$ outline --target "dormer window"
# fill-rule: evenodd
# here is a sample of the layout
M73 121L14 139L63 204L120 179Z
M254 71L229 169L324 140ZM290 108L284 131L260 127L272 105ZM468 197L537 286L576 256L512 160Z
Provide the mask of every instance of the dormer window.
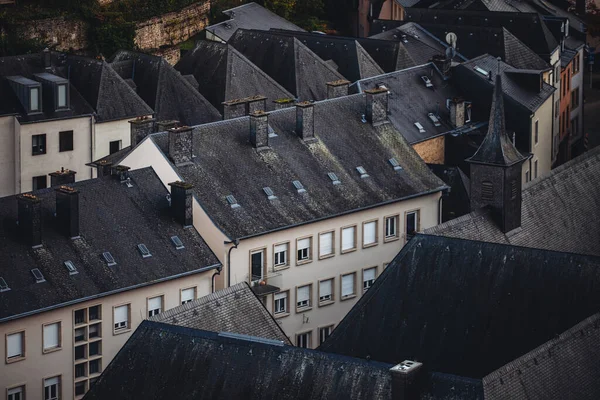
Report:
M57 85L57 108L67 108L67 88L66 84L59 84L61 85Z
M35 87L30 89L30 112L35 112L40 110L39 105L39 97L40 92L38 87Z

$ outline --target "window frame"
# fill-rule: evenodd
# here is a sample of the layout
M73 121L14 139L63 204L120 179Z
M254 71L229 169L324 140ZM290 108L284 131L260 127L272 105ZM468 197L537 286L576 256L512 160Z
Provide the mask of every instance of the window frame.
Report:
M149 295L146 299L147 313L145 314L149 317L146 318L150 318L159 314L165 311L165 297L164 293L154 295L150 296ZM155 314L150 315L150 311L149 304L150 300L153 299L157 298L160 297L161 299L161 307L159 312Z
M122 140L112 140L114 141L109 141L109 147L108 152L109 150L109 155L113 154L121 150L122 148ZM112 143L118 143L118 147L120 147L115 152L111 152L111 147Z
M16 389L21 389L21 398L22 400L26 400L27 399L26 395L27 396L26 392L27 392L26 382L25 382L17 384L6 387L5 393L6 395L6 399L8 400L9 398L9 391Z
M197 286L192 286L190 287L185 287L180 289L179 298L179 305L183 305L193 301L197 299ZM183 291L189 290L192 289L193 291L193 296L191 300L188 300L184 303L182 299L183 299Z
M39 176L33 176L32 179L32 191L41 190L47 188L48 188L48 180L46 175L41 175ZM37 179L41 179L42 177L45 181L45 186L43 187L36 187L40 185L38 185L34 184Z
M290 298L291 294L289 289L285 289L287 290L281 290L273 295L272 304L273 314L274 318L280 318L285 317L290 315ZM275 295L280 294L282 293L286 294L285 301L285 310L282 312L276 312L276 304Z
M41 133L39 134L35 134L31 136L31 155L34 156L44 155L47 154L47 134L45 133ZM34 140L39 137L44 139L43 140L43 150L41 151L39 150L40 144L34 145ZM36 146L38 149L37 153L35 150Z
M416 209L405 211L404 216L405 228L405 232L406 236L405 241L407 241L411 238L408 237L408 232L406 232L407 225L407 219L409 214L414 213L416 214L416 227L415 234L419 232L420 232L421 228L420 215L420 208ZM411 237L415 235L413 233L413 235Z
M40 84L39 86L35 86L29 87L28 93L29 95L29 100L28 109L29 113L37 113L42 112L41 106L42 100L42 89ZM32 107L32 99L35 97L31 95L35 89L36 93L36 97L35 95L37 107L35 108Z
M313 307L313 286L312 282L310 283L298 285L295 288L295 309L296 313L300 313L311 310ZM298 290L301 288L307 287L308 285L309 295L308 303L307 305L299 306L298 301Z
M42 324L42 353L44 354L51 353L57 351L62 350L62 345L63 341L62 334L62 320L58 320L54 321ZM51 325L55 325L53 324L58 324L58 345L55 347L50 348L46 349L45 346L45 336L44 329L45 327Z
M73 151L74 149L74 134L73 130L68 130L64 131L59 131L59 152L64 152ZM70 134L70 148L63 148L63 134Z
M274 243L272 247L273 263L273 269L276 270L280 270L285 269L290 267L290 250L291 244L290 246L290 241L284 241L282 242ZM277 254L275 250L277 246L282 246L280 245L284 245L286 246L285 255L285 263L276 264Z
M306 264L312 262L313 254L313 235L309 235L297 238L296 239L296 264L297 266ZM307 239L309 240L309 244L307 258L305 259L299 259L299 254L298 254L300 250L298 244L300 240L305 240L303 239Z
M318 281L317 293L318 295L318 301L317 303L319 307L322 307L330 305L334 303L335 303L335 276L331 276L331 277L320 279ZM326 281L331 281L331 298L327 300L322 301L321 298L320 286L321 282L325 282Z
M42 399L46 400L45 393L46 386L44 381L54 378L58 378L57 389L57 395L56 399L59 400L63 398L62 393L63 382L62 379L62 374L58 374L60 375L53 375L42 377Z
M5 364L9 364L25 360L27 356L26 335L26 329L20 329L5 333ZM8 354L8 337L17 334L21 334L21 354L20 356L9 359Z
M534 163L534 179L537 179L538 175L538 160L535 160Z
M537 145L539 142L539 119L536 119L534 123L534 145Z
M357 277L356 271L347 273L340 275L340 300L343 301L351 299L356 297L357 295L357 291L356 284L357 286L357 281L356 277ZM353 293L349 295L343 295L343 277L346 276L350 276L348 275L353 275Z
M379 220L377 219L373 219L362 222L362 248L370 248L378 245L379 243L379 226L378 224ZM375 234L375 241L370 243L365 244L365 227L367 224L371 224L372 223L376 224L374 230Z
M357 250L357 224L352 224L350 225L344 226L340 228L340 252L341 254L345 254L353 252ZM345 229L349 229L350 228L354 228L354 232L353 247L345 250L343 248L343 239L344 235L343 233Z
M303 331L302 331L295 334L295 346L298 347L303 348L312 349L312 329L309 330ZM298 346L298 341L299 337L304 335L308 335L307 344L307 346L305 347Z
M330 230L326 231L320 232L318 234L318 259L321 260L333 257L336 255L335 236L336 231L334 230ZM331 244L332 252L328 254L322 255L321 254L321 235L327 234L331 233Z
M113 306L112 317L113 336L117 335L131 331L131 303L122 303ZM127 308L127 323L125 327L123 328L116 329L115 326L115 309L122 306L126 306Z
M69 108L69 105L68 84L64 83L61 83L56 85L56 109L59 110L65 110ZM60 92L62 86L64 89L64 105L60 105Z
M395 241L400 239L399 230L399 214L393 214L391 215L384 216L384 227L383 225L384 233L384 243ZM394 219L395 221L395 235L391 236L387 236L387 223L388 219Z
M371 266L363 268L362 269L362 280L363 286L362 284L363 292L364 293L366 293L369 288L372 287L375 281L378 277L378 267L376 264L375 266ZM368 288L366 288L364 287L365 279L365 271L370 270L373 269L375 270L375 276L372 283L370 284Z
M249 279L250 283L257 282L264 280L267 274L267 246L255 248L249 250L249 266L248 264L249 270ZM261 251L263 255L262 266L262 276L257 280L253 280L252 269L252 255Z
M317 329L319 336L319 346L325 342L321 340L321 330L329 328L330 330L328 336L329 337L333 331L335 327L335 323L330 324L321 326L318 326Z

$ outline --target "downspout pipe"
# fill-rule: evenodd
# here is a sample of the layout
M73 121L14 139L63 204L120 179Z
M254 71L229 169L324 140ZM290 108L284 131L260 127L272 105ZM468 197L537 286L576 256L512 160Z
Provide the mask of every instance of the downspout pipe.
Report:
M222 266L221 265L218 269L217 267L217 272L214 273L211 278L212 288L211 292L214 293L215 291L215 278L216 276L221 274L222 268Z
M225 244L233 244L233 246L229 248L227 260L227 283L228 283L227 287L231 287L231 251L235 248L236 250L239 244L239 239L235 239L232 241L226 241Z

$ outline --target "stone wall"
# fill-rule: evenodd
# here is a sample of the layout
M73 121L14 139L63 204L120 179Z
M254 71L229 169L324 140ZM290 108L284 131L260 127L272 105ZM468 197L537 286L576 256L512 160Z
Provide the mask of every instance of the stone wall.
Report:
M445 136L438 136L438 137L425 141L415 144L412 147L426 163L431 164L444 164L445 140Z
M80 50L88 47L87 35L88 27L86 23L80 20L61 17L31 21L15 26L14 28L20 37L29 39L40 38L47 42L57 50L62 51L68 51L71 47L75 50Z
M210 2L206 0L194 4L179 11L165 14L136 24L136 33L134 41L136 46L143 50L154 49L158 49L164 46L172 46L185 41L203 30L208 25L208 17L210 9Z

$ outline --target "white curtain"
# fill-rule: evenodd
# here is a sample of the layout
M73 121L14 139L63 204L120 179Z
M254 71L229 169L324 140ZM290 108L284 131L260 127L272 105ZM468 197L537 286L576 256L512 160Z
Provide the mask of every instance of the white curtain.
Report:
M365 224L364 223L363 236L363 243L366 245L371 244L376 242L376 223L374 220L373 222L369 222Z
M355 286L354 281L354 276L355 275L351 274L350 275L346 275L342 277L342 296L346 296L354 294L354 290Z
M320 235L319 248L320 256L323 256L328 255L333 253L333 232L327 232L329 233L324 233Z
M355 227L347 227L349 228L344 228L342 231L342 250L354 249L355 245Z
M123 322L127 322L128 320L128 308L127 304L122 306L116 307L114 310L114 324L117 324Z
M53 324L43 326L44 346L45 349L59 347L59 331L60 331L58 322Z

